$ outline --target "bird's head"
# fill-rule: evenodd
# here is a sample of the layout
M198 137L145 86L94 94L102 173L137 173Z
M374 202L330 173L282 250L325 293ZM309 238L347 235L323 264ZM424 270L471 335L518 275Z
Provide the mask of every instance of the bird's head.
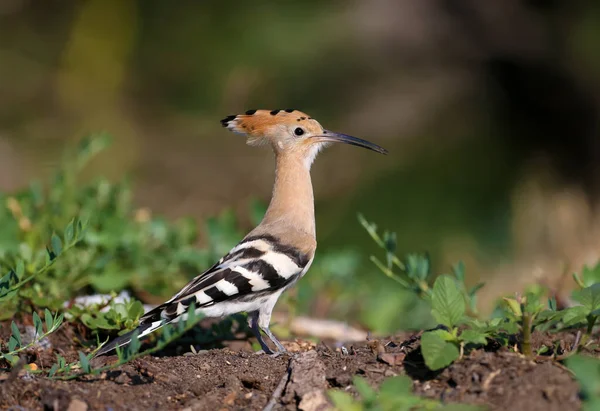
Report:
M328 144L337 142L349 144L369 149L386 155L388 151L377 145L355 137L326 130L314 119L302 112L294 109L286 109L284 110L250 110L241 115L231 115L220 121L223 126L234 132L247 135L247 144L252 145L270 144L277 155L286 154L291 154L301 157L311 164L319 150Z

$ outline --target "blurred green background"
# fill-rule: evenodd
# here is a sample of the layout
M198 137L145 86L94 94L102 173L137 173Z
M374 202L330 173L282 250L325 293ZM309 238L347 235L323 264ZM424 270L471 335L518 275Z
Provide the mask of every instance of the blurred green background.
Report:
M87 173L117 180L128 174L134 182L136 204L171 218L191 216L200 221L231 207L247 230L251 224L248 209L255 199L268 203L275 166L270 151L245 146L243 138L220 128L219 119L248 109L296 107L310 114L328 128L365 138L390 149L387 158L350 147L333 147L320 156L313 168L320 264L314 267L297 289L300 310L319 317L335 317L381 331L420 326L428 320L417 305L371 265L367 257L378 250L357 221L357 213L398 234L398 253L429 251L436 272L447 271L457 260L465 260L469 282L486 281L481 308L490 309L495 298L537 282L563 292L565 274L598 260L600 249L600 223L597 200L600 193L600 3L593 1L512 0L499 2L425 0L287 1L156 1L108 0L64 1L3 0L0 4L0 190L9 192L25 185L32 177L44 179L56 168L64 147L90 131L107 131L115 137L111 150L95 161Z

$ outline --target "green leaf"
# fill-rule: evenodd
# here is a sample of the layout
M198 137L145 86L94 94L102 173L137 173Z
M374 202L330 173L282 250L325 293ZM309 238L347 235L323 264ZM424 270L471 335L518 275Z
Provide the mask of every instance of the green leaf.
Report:
M172 329L170 325L168 324L164 326L162 330L162 334L161 338L163 341L167 341L171 338L172 334Z
M593 267L588 267L587 265L583 267L581 275L584 283L587 286L591 285L595 283L600 283L600 261Z
M16 366L19 360L19 357L16 355L7 354L3 354L4 359L5 359L9 362L12 367Z
M501 318L494 318L489 321L489 328L490 326L493 330L494 329L500 326L503 321L503 319Z
M574 300L580 303L590 311L600 309L600 282L592 285L581 290L577 290L573 292L572 296Z
M557 302L555 297L553 296L550 298L548 298L548 304L549 310L553 311L557 311Z
M57 362L59 366L61 369L65 367L66 363L66 362L65 358L58 354L57 355Z
M107 330L118 329L122 328L114 321L108 321L107 316L111 313L110 311L106 313L96 313L97 317L94 317L88 313L82 314L80 318L81 322L89 328L93 330L102 329Z
M84 224L81 220L77 220L77 239L81 239L84 237L84 233L85 229Z
M456 340L455 336L451 333L445 330L441 329L436 329L438 330L433 330L428 332L431 333L435 334L441 338L445 341L456 341Z
M136 329L136 331L134 331L131 337L131 340L128 347L128 355L129 357L137 353L139 350L141 346L141 342L138 338L139 333Z
M55 255L56 256L60 255L62 251L62 242L60 238L54 233L51 238L51 245L52 251Z
M128 307L128 315L130 319L138 320L144 313L145 311L143 305L140 301L136 300L129 303L131 304Z
M589 397L598 399L598 394L600 391L600 360L591 357L580 355L574 355L566 359L566 366L574 372L584 394Z
M382 383L380 387L380 394L383 394L387 393L395 395L403 395L410 394L412 391L413 384L411 379L407 376L401 375L403 376L397 376L385 379Z
M65 229L64 234L64 240L65 244L70 245L74 237L74 220L71 220Z
M522 317L522 311L521 306L517 300L513 298L503 298L504 301L515 317L520 318Z
M537 351L537 355L541 355L544 354L549 351L549 347L545 346L540 347Z
M351 395L340 390L330 390L328 393L329 398L330 398L337 409L347 411L362 411L363 407L356 401L355 401Z
M33 315L33 322L35 330L35 336L36 338L40 338L44 333L43 332L43 325L42 321L37 313L34 310Z
M9 352L14 352L18 345L19 345L17 339L16 341L15 337L11 336L9 339L9 343L8 346Z
M430 273L430 261L427 255L410 254L406 257L405 266L406 273L409 278L422 281L426 280Z
M55 253L48 248L46 248L47 253L46 256L45 261L45 265L48 266L52 263L51 262L55 260L57 256L56 255Z
M444 341L441 337L434 333L426 332L421 336L421 350L427 367L434 371L445 367L449 365L459 357L459 349L452 343Z
M479 282L481 283L478 283L474 286L468 291L468 294L472 299L478 291L483 287L484 287L485 283L483 282Z
M126 305L123 303L115 303L113 304L112 305L111 310L113 314L116 314L116 318L120 320L122 320L126 319L128 315L128 311Z
M102 151L107 148L110 144L112 139L109 134L105 133L95 133L84 138L80 142L76 159L76 164L78 169L80 169L87 164L90 159L98 153Z
M25 268L23 260L19 259L16 264L15 272L19 279L22 278L25 270Z
M78 351L81 368L86 374L89 374L91 371L91 367L88 358L83 352L79 351L79 353Z
M26 243L20 243L19 245L19 249L20 255L25 261L29 262L32 260L33 256L33 251L30 245Z
M56 318L54 318L52 329L55 330L59 328L63 321L64 317L64 313L60 313Z
M452 267L452 270L457 280L461 283L463 283L465 279L465 267L464 262L460 261Z
M354 376L353 381L355 388L361 397L364 402L369 402L374 401L377 395L376 391L366 382L366 380L358 376Z
M397 236L395 232L391 232L385 231L383 237L385 248L388 253L389 254L393 255L396 251L397 241Z
M579 277L576 272L572 274L574 280L581 289L585 288L585 284L583 282Z
M49 377L53 377L56 373L59 367L58 363L54 363L56 364L53 364L49 371L48 375Z
M433 287L432 298L432 314L438 322L450 328L454 328L463 317L465 310L465 301L454 280L450 277L446 275L442 275L436 279Z
M469 343L481 345L486 345L487 343L486 335L483 333L473 330L464 330L460 335L460 339L464 341L465 343Z
M53 320L52 313L46 308L44 312L44 318L46 325L46 331L49 332L53 327Z
M560 318L563 314L563 312L561 311L544 310L537 315L535 319L535 324L548 323L553 321L557 318Z
M21 336L20 332L15 322L13 320L11 324L12 336L16 341L19 346L22 347L22 343Z
M580 323L586 322L586 317L588 313L588 309L583 306L575 306L566 309L562 311L562 320L565 326L571 326Z
M377 399L377 404L380 407L368 408L369 409L388 411L429 410L432 409L438 405L436 401L424 399L412 393L413 382L408 376L395 376L384 380L380 386L379 395Z
M540 303L539 298L534 295L530 294L528 294L526 300L525 299L524 310L525 312L531 314L536 314L540 312L540 311L544 309L544 304Z

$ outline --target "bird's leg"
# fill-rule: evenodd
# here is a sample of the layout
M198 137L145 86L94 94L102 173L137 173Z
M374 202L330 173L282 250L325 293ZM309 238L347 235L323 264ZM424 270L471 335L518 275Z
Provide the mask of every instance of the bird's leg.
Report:
M273 352L263 339L258 324L259 310L248 313L248 324L259 343L264 353L269 354L274 354Z
M276 354L286 353L287 351L285 348L273 334L270 330L269 327L271 316L272 311L274 303L268 305L264 307L259 310L258 323L259 328L265 333L276 346L278 351Z
M275 345L276 346L278 350L278 354L286 353L287 351L285 348L274 335L270 330L268 326L267 326L263 328L261 326L262 331L266 334Z

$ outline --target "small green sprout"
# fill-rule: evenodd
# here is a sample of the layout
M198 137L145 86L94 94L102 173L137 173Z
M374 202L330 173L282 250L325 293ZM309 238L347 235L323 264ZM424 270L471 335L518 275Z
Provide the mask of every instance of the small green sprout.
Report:
M530 357L534 355L531 343L531 335L535 321L538 315L543 312L544 307L540 302L538 297L532 293L528 293L527 295L514 298L503 298L507 308L506 314L508 319L516 324L521 334L520 340L521 344L521 352L525 355Z

